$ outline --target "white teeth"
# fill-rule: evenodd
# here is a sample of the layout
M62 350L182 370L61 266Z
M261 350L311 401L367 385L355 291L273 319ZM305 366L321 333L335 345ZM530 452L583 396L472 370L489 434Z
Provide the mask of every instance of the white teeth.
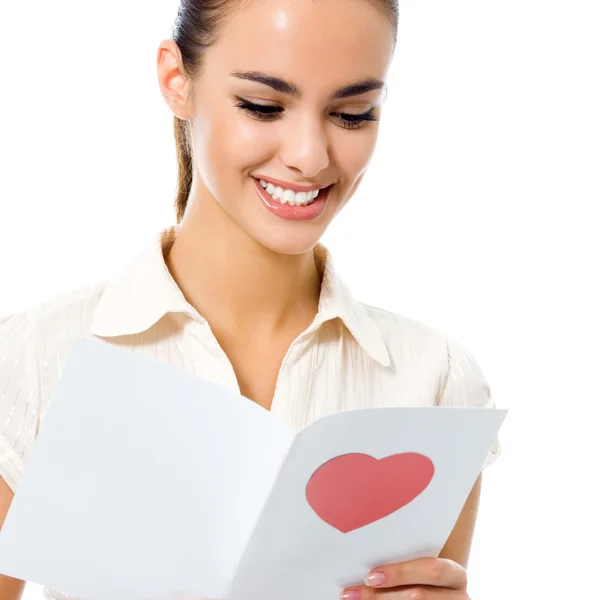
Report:
M311 203L317 196L320 190L315 190L308 192L295 192L291 190L282 188L269 183L262 179L259 180L262 187L273 197L283 203L286 203L292 206L299 205L305 206Z

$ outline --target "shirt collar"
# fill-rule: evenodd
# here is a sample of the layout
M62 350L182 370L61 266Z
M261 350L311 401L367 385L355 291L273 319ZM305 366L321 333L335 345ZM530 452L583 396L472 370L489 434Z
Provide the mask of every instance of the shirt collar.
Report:
M187 301L169 271L165 261L165 255L175 239L178 229L177 224L162 231L152 244L142 251L122 273L108 283L97 306L91 326L91 333L100 337L110 337L140 333L148 329L169 312L183 312L202 322L206 320ZM317 314L310 328L315 329L326 321L339 317L362 348L375 360L384 366L388 366L390 361L385 342L381 331L362 303L355 301L335 270L331 253L322 243L317 243L313 250L317 266L322 275L322 285Z

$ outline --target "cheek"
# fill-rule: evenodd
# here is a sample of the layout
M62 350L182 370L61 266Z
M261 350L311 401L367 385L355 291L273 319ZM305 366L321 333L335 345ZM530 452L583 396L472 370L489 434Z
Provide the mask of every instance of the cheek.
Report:
M219 127L220 131L213 136L212 143L216 146L221 158L231 169L239 171L244 170L250 170L255 166L267 161L277 149L277 139L275 133L275 129L271 124L262 122L252 118L235 106L231 106L228 110L224 111L223 120Z
M351 132L336 144L335 153L335 161L337 166L347 181L349 185L353 185L357 178L364 172L374 153L376 142L376 132ZM352 138L352 133L356 136Z
M340 202L335 206L334 215L340 212L342 209L351 199L360 185L375 149L377 132L374 127L372 132L356 132L356 137L349 141L350 135L345 136L346 138L343 143L338 144L336 148L336 163L345 182L344 188L341 192Z
M221 109L209 109L203 114L210 114L210 119L198 120L194 134L195 139L197 162L199 173L206 186L214 196L221 197L224 191L239 185L245 171L250 171L253 166L260 163L261 159L268 156L270 146L268 136L265 132L267 128L261 129L261 123L253 121L244 115L235 107Z

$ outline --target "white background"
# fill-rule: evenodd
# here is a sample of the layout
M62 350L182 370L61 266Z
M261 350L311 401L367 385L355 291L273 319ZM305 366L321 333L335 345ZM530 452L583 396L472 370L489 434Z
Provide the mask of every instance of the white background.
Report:
M376 154L360 189L322 239L333 251L337 267L358 299L422 320L457 338L473 352L490 382L498 407L512 409L501 431L502 456L484 475L482 501L469 565L470 593L474 600L596 598L599 522L597 443L600 301L598 285L600 176L600 5L592 0L400 1L400 34ZM164 226L173 222L176 168L171 115L158 90L155 59L159 41L169 36L177 1L25 2L3 0L0 6L1 73L0 116L0 315L14 312L51 297L107 278ZM25 600L43 598L39 586L27 585Z

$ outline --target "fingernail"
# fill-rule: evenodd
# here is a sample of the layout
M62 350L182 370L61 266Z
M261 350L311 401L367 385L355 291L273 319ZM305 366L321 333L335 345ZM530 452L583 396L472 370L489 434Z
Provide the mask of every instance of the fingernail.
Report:
M365 584L371 586L375 586L383 584L385 581L385 574L380 571L374 571L365 577Z
M360 600L360 592L357 590L344 590L340 596L340 600Z

